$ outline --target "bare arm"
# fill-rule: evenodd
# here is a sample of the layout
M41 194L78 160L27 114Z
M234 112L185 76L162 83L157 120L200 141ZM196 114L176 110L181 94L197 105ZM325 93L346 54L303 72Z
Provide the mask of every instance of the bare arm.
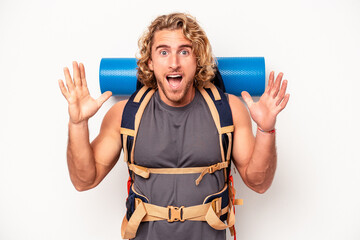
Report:
M72 80L68 68L64 69L67 89L62 80L58 81L62 93L69 104L69 136L67 152L67 160L71 180L74 186L77 190L82 191L92 188L99 184L115 164L119 156L121 149L120 132L120 125L122 112L125 102L120 102L111 108L104 118L99 135L91 144L89 140L88 119L93 116L107 99L111 96L111 92L106 92L97 99L93 99L89 94L86 82L84 66L73 61L74 76Z
M122 101L112 107L105 116L98 136L89 144L89 135L87 123L76 125L69 123L69 139L67 151L67 161L71 180L75 188L79 191L87 190L93 188L99 184L110 171L116 163L119 157L122 148L120 136L120 127L122 111L126 102Z
M285 95L287 82L285 79L280 89L282 74L279 74L274 84L274 73L272 72L269 78L269 82L268 86L258 102L254 103L248 93L244 92L242 95L250 111L250 115L242 102L236 96L230 95L229 100L233 115L234 124L235 128L234 133L233 161L246 185L258 193L264 193L270 186L273 180L275 172L277 159L275 144L275 133L263 132L257 129L256 137L253 136L250 116L257 123L258 127L267 131L271 130L275 128L276 118L279 112L284 109L289 99L289 94Z

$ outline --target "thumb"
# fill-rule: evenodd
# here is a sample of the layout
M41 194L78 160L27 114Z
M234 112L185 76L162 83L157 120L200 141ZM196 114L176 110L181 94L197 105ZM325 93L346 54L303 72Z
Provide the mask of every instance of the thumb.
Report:
M107 91L105 92L96 100L99 106L100 107L101 107L103 103L109 99L112 95L112 92L111 91Z
M250 94L246 91L242 91L241 95L248 107L250 108L252 105L254 103L252 98Z

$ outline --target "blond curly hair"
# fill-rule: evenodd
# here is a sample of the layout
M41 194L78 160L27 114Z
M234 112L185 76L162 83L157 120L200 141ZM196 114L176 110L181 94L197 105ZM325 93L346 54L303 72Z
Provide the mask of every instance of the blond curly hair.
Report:
M149 69L148 62L151 58L151 51L154 35L156 31L165 30L174 30L181 29L185 37L192 43L197 65L195 76L195 86L203 86L215 76L215 65L216 67L215 59L212 54L212 51L210 43L205 33L199 25L194 17L188 14L182 13L172 13L167 15L161 15L154 20L138 41L139 53L137 64L138 65L137 74L139 81L148 87L157 88L157 83L155 77L154 72Z

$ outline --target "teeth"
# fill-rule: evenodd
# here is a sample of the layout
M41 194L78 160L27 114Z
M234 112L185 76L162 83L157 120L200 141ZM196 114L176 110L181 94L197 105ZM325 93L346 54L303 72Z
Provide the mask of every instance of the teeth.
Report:
M166 77L173 78L181 77L181 75L169 75Z

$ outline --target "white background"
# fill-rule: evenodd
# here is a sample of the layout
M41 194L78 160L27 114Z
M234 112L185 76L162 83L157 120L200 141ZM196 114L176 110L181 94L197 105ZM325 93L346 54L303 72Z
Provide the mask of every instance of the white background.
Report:
M283 71L289 82L290 101L287 108L279 116L277 125L278 169L273 185L266 194L260 195L246 188L236 174L237 197L243 198L245 205L236 210L238 239L250 240L269 239L360 239L360 212L359 101L358 97L360 60L360 0L320 0L290 1L286 0L220 1L171 1L167 0L127 1L105 0L101 1L47 0L26 1L0 0L0 7L0 188L0 240L55 239L93 240L102 239L121 239L120 226L125 210L127 172L122 158L104 181L95 190L79 193L73 188L68 177L66 161L67 127L67 103L59 91L57 80L63 77L62 69L76 59L85 64L90 91L94 97L99 96L98 72L100 59L104 57L134 57L137 51L137 40L153 18L161 14L182 11L195 15L207 33L216 56L265 56L267 74L272 70ZM90 121L91 139L97 135L104 114L118 100L112 97Z

